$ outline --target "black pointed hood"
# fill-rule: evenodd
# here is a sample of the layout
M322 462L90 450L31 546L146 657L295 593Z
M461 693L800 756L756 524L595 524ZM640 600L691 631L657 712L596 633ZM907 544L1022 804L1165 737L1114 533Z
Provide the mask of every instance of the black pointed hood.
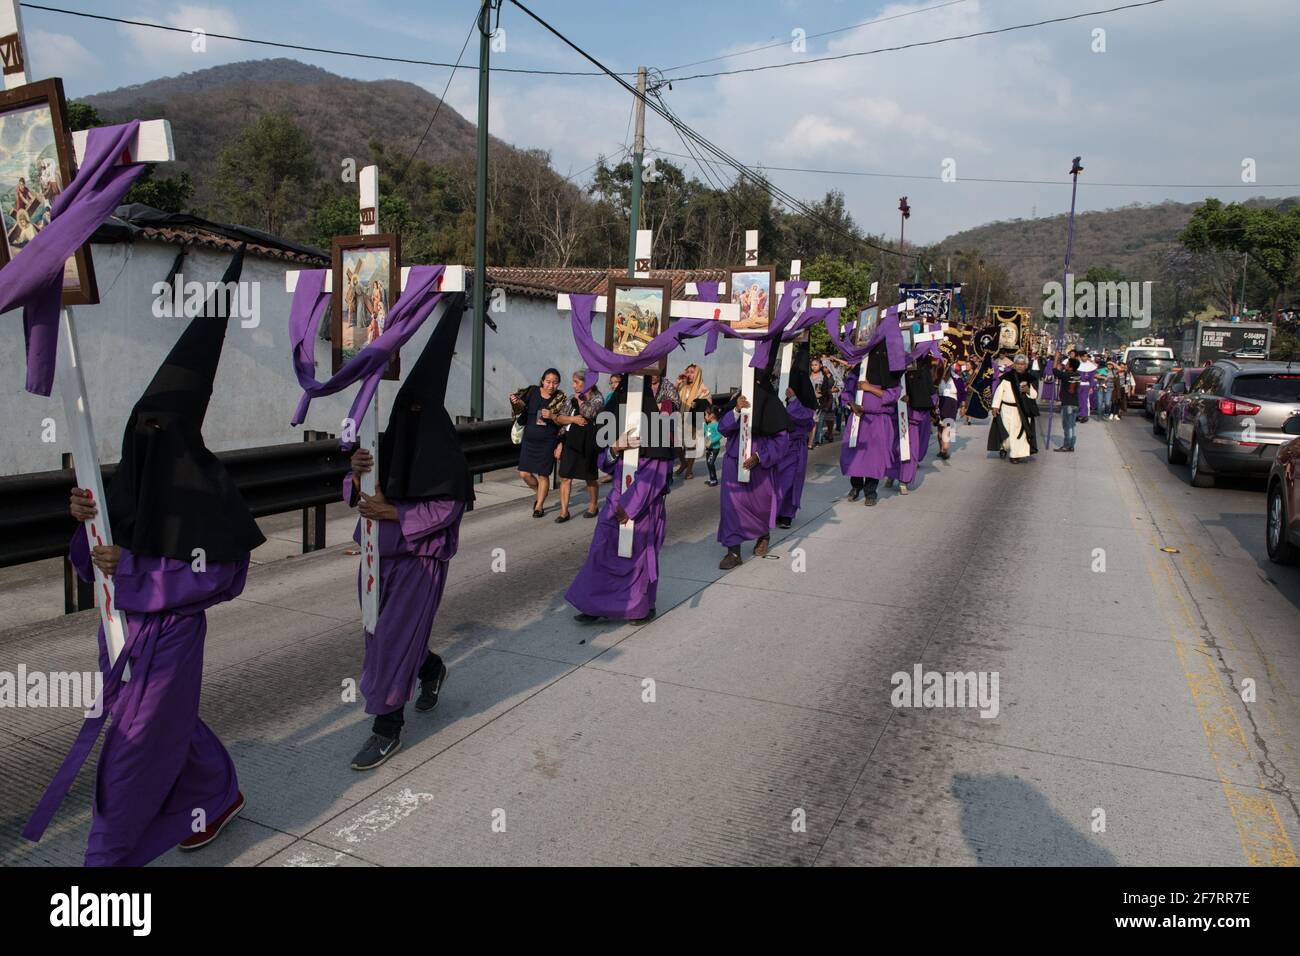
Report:
M406 375L393 404L388 423L379 443L379 484L389 500L436 499L459 500L471 506L475 498L472 477L453 422L445 407L445 398L452 361L465 307L465 295L457 294L445 298L446 308L415 364Z
M800 404L810 411L816 411L819 406L815 387L811 377L811 349L809 343L804 342L795 347L789 379L789 385Z
M658 416L659 409L649 376L644 376L642 399L642 433L639 453L641 457L649 459L676 459L676 449L671 442L675 439L675 424L671 416ZM617 417L619 437L633 425L628 421L626 408L628 396L630 375L625 375L612 396L611 410ZM651 431L646 433L647 426Z
M205 305L204 313L192 318L130 414L124 431L120 465L106 493L110 522L116 543L141 556L166 557L192 562L200 548L205 561L240 561L265 540L228 472L202 441L202 426L210 401L228 324L234 289L243 270L243 245L231 260L218 289Z

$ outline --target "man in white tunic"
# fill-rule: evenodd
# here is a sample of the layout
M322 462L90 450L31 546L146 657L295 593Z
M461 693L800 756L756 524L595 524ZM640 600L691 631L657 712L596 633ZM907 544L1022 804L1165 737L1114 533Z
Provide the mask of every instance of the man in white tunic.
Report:
M1036 377L1029 371L1027 355L1017 353L1012 365L1003 375L994 393L992 409L995 416L989 439L989 451L998 450L1001 455L1008 455L1012 464L1022 463L1037 452L1036 423L1038 390Z

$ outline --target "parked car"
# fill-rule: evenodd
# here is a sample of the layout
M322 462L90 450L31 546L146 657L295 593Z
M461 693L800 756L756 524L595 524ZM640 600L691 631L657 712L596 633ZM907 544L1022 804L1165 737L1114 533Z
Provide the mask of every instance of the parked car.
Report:
M1267 480L1266 542L1267 552L1272 561L1282 564L1300 563L1300 437L1296 437L1277 452ZM1287 435L1300 435L1300 415L1289 419L1282 428Z
M1201 372L1185 395L1176 396L1170 404L1167 421L1167 460L1172 464L1189 464L1191 485L1198 487L1213 487L1216 475L1267 475L1279 448L1292 439L1282 428L1289 419L1300 414L1300 363L1223 359Z
M1171 357L1155 356L1134 356L1128 366L1128 372L1134 383L1133 391L1128 395L1128 403L1130 407L1136 404L1143 404L1146 392L1162 375L1177 368L1179 363Z
M1179 396L1186 394L1194 382L1204 370L1199 368L1183 368L1167 375L1165 386L1159 390L1152 402L1152 433L1158 436L1165 434L1168 421L1170 408Z
M1144 397L1143 410L1144 416L1150 419L1154 418L1154 404L1159 395L1170 385L1175 375L1180 370L1176 369L1161 375L1147 390Z

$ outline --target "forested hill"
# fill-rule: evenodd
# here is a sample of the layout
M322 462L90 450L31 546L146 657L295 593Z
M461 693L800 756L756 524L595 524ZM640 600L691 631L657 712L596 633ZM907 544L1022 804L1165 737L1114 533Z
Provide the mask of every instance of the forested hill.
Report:
M406 157L415 147L440 101L417 84L394 80L366 81L345 78L289 58L237 62L82 98L107 122L120 122L138 116L167 118L172 123L179 161L170 170L191 173L196 189L194 201L199 208L211 202L217 153L236 140L243 129L268 112L285 115L307 133L318 165L325 175L336 175L344 158L354 158L360 167L371 158L367 143L376 139L393 153ZM432 163L444 163L474 155L476 127L445 103L438 114L437 127L422 146L419 156Z
M1095 267L1108 268L1130 277L1155 279L1156 266L1162 253L1180 248L1177 237L1200 203L1165 202L1157 204L1141 204L1076 215L1071 271L1080 276ZM1050 218L998 221L957 233L939 243L940 251L976 250L1007 270L1012 286L1026 296L1040 290L1046 280L1060 281L1066 240L1067 217L1063 214ZM1300 202L1300 196L1281 200L1258 198L1244 201L1246 205L1284 209Z

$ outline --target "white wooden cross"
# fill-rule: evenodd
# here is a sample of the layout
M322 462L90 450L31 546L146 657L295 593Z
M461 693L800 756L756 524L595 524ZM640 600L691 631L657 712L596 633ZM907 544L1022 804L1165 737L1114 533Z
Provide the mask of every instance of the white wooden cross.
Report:
M69 306L61 309L57 377L72 445L77 485L90 492L99 510L97 517L84 523L89 546L112 546L113 539L99 464L92 416L78 343L74 314ZM5 88L10 91L31 82L27 67L27 49L22 24L19 0L4 0L0 5L0 54ZM136 135L120 159L119 163L168 162L175 159L170 125L166 120L142 121ZM117 606L113 580L94 567L95 590L111 668L125 644L127 629L125 617ZM73 133L74 168L84 160L87 144L87 132ZM124 680L129 678L129 665L122 674Z
M667 322L672 319L719 319L723 321L739 321L739 306L734 304L678 300L672 300L666 306L669 315L661 317L663 328L667 329ZM627 396L626 412L628 428L626 434L631 439L639 439L643 412L642 403L644 376L630 374L627 378ZM652 230L637 230L635 251L635 278L650 278ZM623 491L632 484L639 464L639 448L634 444L623 452ZM618 555L622 558L631 558L633 554L634 521L630 519L619 527ZM600 295L593 304L593 313L606 313L608 322L613 320L608 316L609 303L606 296ZM571 300L569 294L560 294L557 298L557 310L571 311Z
M778 397L784 403L793 361L794 341L782 344ZM845 308L848 300L842 297L833 298L814 298L809 300L806 307L819 308ZM789 281L794 282L800 281L802 260L791 260ZM810 280L807 285L806 290L807 295L814 296L821 291L819 280ZM784 293L785 282L777 282L778 297Z
M751 364L756 350L755 338L745 337L742 341L741 393L750 407L739 411L739 439L737 481L748 483L751 474L745 464L752 452L752 410L754 398L754 370ZM759 261L758 230L747 230L745 234L745 267L757 267ZM784 403L784 390L792 360L793 348L791 343L782 348L782 386L778 393L779 399ZM844 307L844 299L814 299L808 304L815 308ZM777 304L785 290L785 281L778 281L773 293ZM801 267L801 260L792 260L791 281L797 280ZM820 291L820 281L808 282L806 293L813 296ZM687 295L698 295L700 283L689 283L686 288ZM728 295L727 282L717 284L720 301ZM775 318L775 307L771 314Z
M911 460L910 435L908 412L906 382L906 369L901 381L902 385L896 404L896 410L899 433L899 463ZM909 297L900 313L900 324L905 320L910 322L914 312L915 300ZM910 338L904 338L907 353L910 359L911 343Z
M377 626L380 586L380 560L378 550L378 528L375 520L366 518L361 522L361 545L364 573L361 599L363 628L373 634ZM377 388L372 400L365 410L356 437L358 447L369 451L372 459L372 469L361 477L359 490L369 497L375 495L379 468L379 392ZM379 233L378 212L378 166L371 165L363 168L358 175L360 235L375 235ZM446 266L438 288L442 292L465 291L465 270L463 266ZM286 291L295 293L301 273L297 270L286 273ZM323 292L332 294L332 270L325 270ZM410 267L402 267L400 275L401 286L404 290L409 279ZM397 296L393 296L389 306L390 313ZM344 426L345 435L353 429Z
M878 288L878 282L872 282L870 288L870 304L863 312L863 316L859 317L858 327L859 331L871 319L870 313L874 313L874 317L879 321ZM864 400L867 381L868 356L864 355L859 367L855 400L855 404L861 407ZM853 412L849 432L849 448L857 448L861 416Z

